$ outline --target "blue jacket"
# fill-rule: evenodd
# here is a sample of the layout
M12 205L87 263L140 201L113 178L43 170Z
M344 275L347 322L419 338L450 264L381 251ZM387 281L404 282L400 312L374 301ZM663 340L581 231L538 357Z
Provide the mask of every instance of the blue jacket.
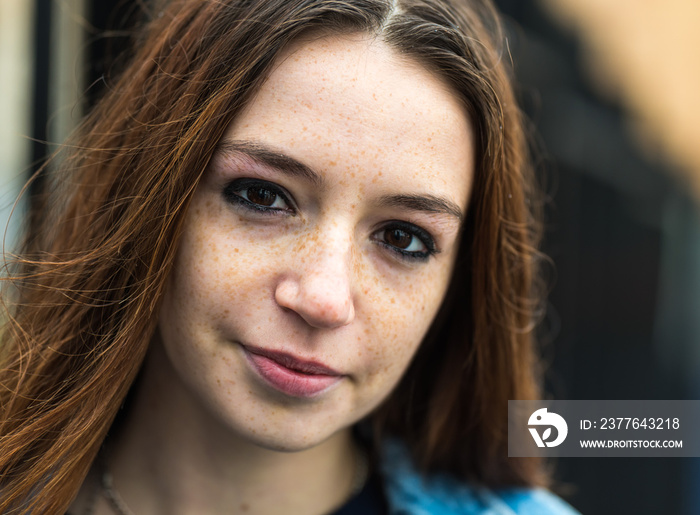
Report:
M402 444L394 440L386 441L382 449L381 470L385 486L385 492L389 505L391 515L524 515L574 515L578 512L553 494L543 489L514 488L501 490L492 490L467 485L448 475L437 475L424 480L413 466L407 450Z

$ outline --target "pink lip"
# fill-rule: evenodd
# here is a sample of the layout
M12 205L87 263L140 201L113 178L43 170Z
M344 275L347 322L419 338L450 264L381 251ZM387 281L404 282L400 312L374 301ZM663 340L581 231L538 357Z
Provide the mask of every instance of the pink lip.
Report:
M297 358L285 352L273 351L251 346L243 345L246 356L253 369L270 385L276 389L288 395L298 397L312 397L324 391L341 380L343 375L327 366L313 361L308 361Z

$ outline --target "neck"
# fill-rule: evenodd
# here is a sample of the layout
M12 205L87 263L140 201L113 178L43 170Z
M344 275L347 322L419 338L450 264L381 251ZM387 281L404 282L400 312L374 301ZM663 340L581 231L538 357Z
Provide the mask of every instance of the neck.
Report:
M341 505L351 494L356 466L350 429L339 432L315 447L297 452L282 452L261 447L242 438L225 426L176 378L162 350L156 345L145 366L141 384L125 426L111 446L108 466L114 478L114 485L133 513L139 515L245 513L326 513Z

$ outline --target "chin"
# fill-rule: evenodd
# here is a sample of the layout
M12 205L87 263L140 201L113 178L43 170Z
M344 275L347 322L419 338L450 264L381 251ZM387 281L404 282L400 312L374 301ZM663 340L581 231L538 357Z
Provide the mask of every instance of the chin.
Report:
M280 432L274 432L266 433L252 429L247 431L244 437L248 439L252 444L265 449L278 452L291 453L304 451L317 446L352 426L346 426L330 433L324 433L304 431L294 431L293 428Z

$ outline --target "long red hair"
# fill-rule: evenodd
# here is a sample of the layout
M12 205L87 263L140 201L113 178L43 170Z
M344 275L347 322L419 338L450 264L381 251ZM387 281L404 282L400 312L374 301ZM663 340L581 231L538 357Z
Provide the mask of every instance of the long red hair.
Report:
M476 176L454 281L429 335L396 391L372 417L378 438L390 433L403 439L423 471L446 470L462 478L490 485L542 485L546 478L537 459L507 459L507 399L538 398L533 331L541 303L536 272L539 225L521 118L513 97L497 14L488 0L173 0L143 28L128 66L66 145L48 179L43 197L33 206L31 234L3 280L4 324L0 332L0 513L64 513L76 494L140 368L155 329L157 313L190 199L225 129L260 86L280 50L307 31L372 33L445 79L463 101L476 128L478 148Z

